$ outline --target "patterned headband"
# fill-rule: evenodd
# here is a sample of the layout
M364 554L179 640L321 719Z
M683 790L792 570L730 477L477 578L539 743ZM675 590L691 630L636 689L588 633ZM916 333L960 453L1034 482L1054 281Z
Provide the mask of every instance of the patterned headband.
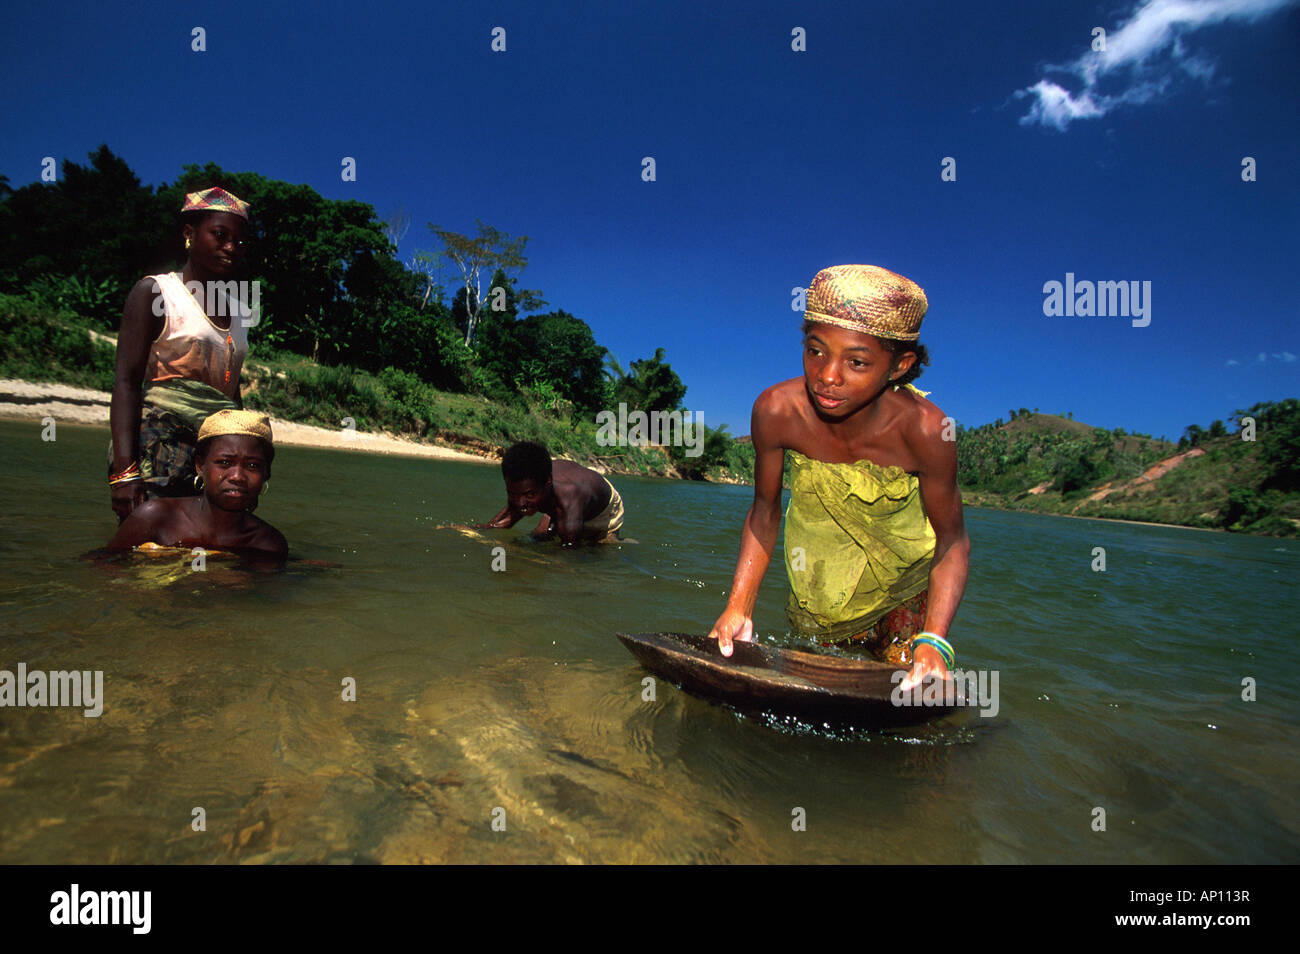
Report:
M213 211L227 212L248 220L249 204L218 186L209 189L187 194L182 213L198 211L203 212Z

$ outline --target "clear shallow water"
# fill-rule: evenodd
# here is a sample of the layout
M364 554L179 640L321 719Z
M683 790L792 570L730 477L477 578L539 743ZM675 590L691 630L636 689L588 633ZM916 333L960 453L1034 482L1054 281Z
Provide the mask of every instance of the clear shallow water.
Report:
M1296 717L1298 542L968 509L974 552L971 578L953 635L961 666L1000 671L1000 713L988 719L969 709L914 730L836 736L735 714L659 682L655 702L642 701L644 673L613 635L618 631L707 631L725 602L750 489L617 477L635 544L574 552L524 542L532 519L481 543L436 525L491 517L504 499L495 467L282 448L260 514L287 534L294 557L341 563L256 575L212 559L204 575L159 558L103 567L76 558L107 540L115 526L102 480L106 430L60 426L56 443L39 440L40 425L0 421L5 503L0 513L0 669L104 669L105 713L95 720L68 709L0 709L0 862L1086 862L1294 862L1300 859ZM777 557L756 612L760 632L784 635L784 574ZM1242 677L1259 679L1258 702L1240 701ZM492 544L506 546L507 571L491 572ZM1091 572L1093 546L1106 547L1107 572ZM207 832L190 830L193 807L206 809ZM343 678L356 679L357 702L340 700ZM1107 832L1092 832L1093 807L1106 809ZM791 830L793 809L806 811L807 831ZM504 810L505 832L491 830L494 809Z

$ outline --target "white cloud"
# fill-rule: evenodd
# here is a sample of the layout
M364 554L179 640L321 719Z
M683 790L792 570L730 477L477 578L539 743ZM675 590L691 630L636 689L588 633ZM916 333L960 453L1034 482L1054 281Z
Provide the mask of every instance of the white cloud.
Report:
M1075 62L1047 69L1068 75L1082 87L1074 92L1051 80L1042 79L1030 87L1014 92L1018 98L1032 97L1031 109L1019 120L1022 125L1040 124L1064 131L1071 121L1101 117L1120 106L1148 103L1167 92L1178 71L1207 83L1214 77L1216 65L1206 56L1189 54L1184 44L1184 36L1200 29L1232 20L1254 22L1300 0L1145 0L1117 30L1107 32L1105 52L1095 52L1089 47ZM1100 85L1109 78L1115 91L1103 92Z
M1017 91L1017 96L1033 95L1037 97L1028 114L1020 120L1023 125L1037 122L1064 130L1073 119L1102 116L1104 112L1092 99L1087 91L1076 99L1068 91L1045 78L1027 90Z
M1234 359L1229 359L1225 364L1225 366L1239 366L1240 362L1239 362Z
M1286 351L1279 353L1273 353L1271 357L1284 362L1294 362L1296 359L1296 355Z

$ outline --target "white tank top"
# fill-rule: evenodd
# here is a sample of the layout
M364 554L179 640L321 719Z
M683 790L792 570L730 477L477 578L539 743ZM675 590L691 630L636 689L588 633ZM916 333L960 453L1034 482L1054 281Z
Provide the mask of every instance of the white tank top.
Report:
M163 329L151 346L145 377L146 384L178 379L197 381L208 385L237 401L239 392L239 378L247 348L247 331L236 306L224 309L230 320L230 329L222 329L212 322L177 272L149 276L157 282L164 305L165 313ZM224 294L214 288L215 295Z

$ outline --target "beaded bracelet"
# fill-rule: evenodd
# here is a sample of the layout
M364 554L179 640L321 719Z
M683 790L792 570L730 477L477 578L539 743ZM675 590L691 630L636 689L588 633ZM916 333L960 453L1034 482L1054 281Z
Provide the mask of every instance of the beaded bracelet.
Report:
M952 668L955 663L955 653L950 643L943 637L927 631L912 638L910 645L913 651L918 644L931 646L938 652L948 668Z
M137 461L133 463L119 473L110 475L108 483L112 486L119 484L143 480Z

